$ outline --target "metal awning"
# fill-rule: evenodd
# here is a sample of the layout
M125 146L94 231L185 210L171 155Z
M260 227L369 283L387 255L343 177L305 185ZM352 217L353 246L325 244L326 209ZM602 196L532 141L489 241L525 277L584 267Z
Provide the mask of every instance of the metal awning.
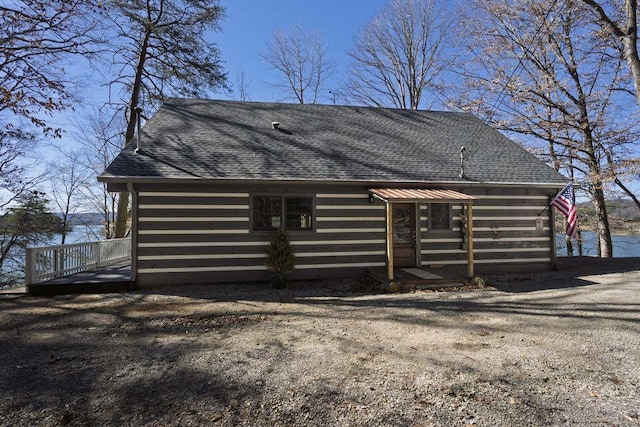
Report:
M386 202L428 202L451 203L474 203L475 197L451 190L433 189L397 189L387 188L385 189L369 189L370 194Z

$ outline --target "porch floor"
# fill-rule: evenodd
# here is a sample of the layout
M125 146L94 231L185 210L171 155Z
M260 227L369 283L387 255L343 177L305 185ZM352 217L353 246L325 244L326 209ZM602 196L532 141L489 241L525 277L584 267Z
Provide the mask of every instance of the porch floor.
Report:
M27 286L27 291L30 295L45 296L68 294L121 292L133 289L134 283L131 278L131 267L130 262L126 262L104 267L54 279L48 281L32 284Z
M458 286L465 283L468 278L466 272L466 266L464 267L453 267L431 268L426 267L398 268L394 268L394 279L389 281L386 268L377 268L368 270L368 274L375 279L383 283L390 285L410 285L419 288L436 288L450 286Z

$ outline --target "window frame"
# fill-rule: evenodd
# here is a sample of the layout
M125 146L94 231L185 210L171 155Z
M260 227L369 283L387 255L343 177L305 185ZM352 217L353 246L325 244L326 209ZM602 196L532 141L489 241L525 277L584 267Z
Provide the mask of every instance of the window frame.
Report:
M434 203L428 203L427 211L428 217L428 231L435 233L444 233L453 231L453 213L452 204L444 202L442 203L432 202ZM448 205L448 228L434 228L433 225L432 205Z
M251 196L251 205L250 214L251 230L256 231L260 231L269 232L275 230L277 228L257 228L255 222L256 208L255 197L272 198L280 198L280 221L281 227L284 222L283 213L283 198L277 195L267 194L257 194Z
M250 231L253 233L258 233L267 234L272 233L278 228L255 228L255 197L265 197L280 198L281 204L281 228L288 233L304 233L315 232L316 228L316 201L315 194L303 193L284 193L267 192L263 193L250 193L250 207L249 211ZM288 198L303 198L310 199L311 205L311 228L287 228L287 208L286 204Z

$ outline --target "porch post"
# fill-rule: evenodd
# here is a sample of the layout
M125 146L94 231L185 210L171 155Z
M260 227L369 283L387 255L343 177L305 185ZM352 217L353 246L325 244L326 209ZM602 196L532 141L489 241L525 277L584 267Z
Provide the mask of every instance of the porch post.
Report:
M387 258L387 270L388 280L392 281L394 278L393 253L393 226L392 215L391 202L387 201L385 206L386 208L386 238L387 248L386 252Z
M551 197L548 204L549 215L550 232L551 244L551 257L552 269L556 271L558 270L558 266L556 250L557 246L556 240L555 223L555 210L554 206L550 204Z
M467 202L467 247L468 269L468 276L473 278L474 274L473 236L473 219L472 204Z

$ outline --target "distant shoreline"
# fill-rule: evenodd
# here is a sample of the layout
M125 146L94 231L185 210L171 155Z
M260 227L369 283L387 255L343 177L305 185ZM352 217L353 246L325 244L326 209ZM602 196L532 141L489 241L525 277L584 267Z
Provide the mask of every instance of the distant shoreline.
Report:
M631 230L619 229L615 229L617 230L610 230L611 235L614 236L640 236L640 231L636 231L635 229ZM593 227L581 227L580 231L583 232L587 232L596 233L596 229ZM638 228L640 229L640 224Z

